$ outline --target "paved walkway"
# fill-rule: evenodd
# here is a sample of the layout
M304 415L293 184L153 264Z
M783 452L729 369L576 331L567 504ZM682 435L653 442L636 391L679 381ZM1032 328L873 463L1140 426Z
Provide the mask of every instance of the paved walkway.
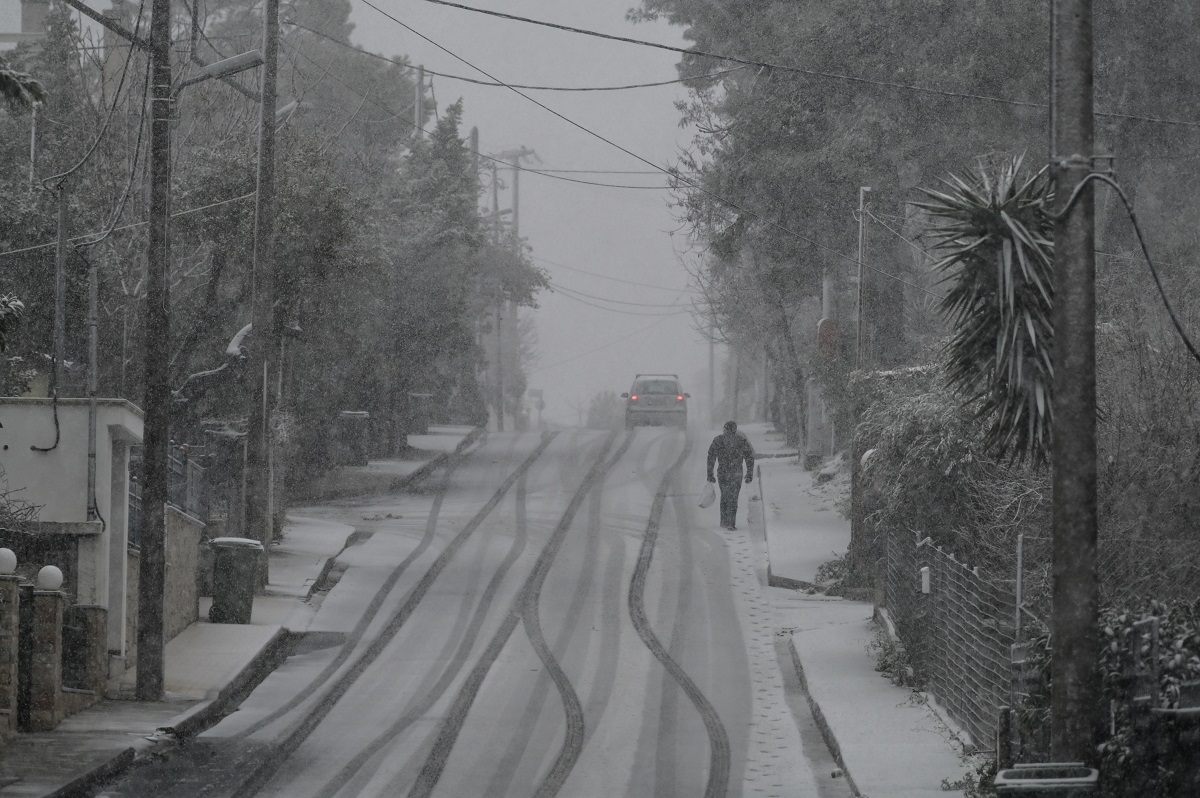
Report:
M211 598L201 599L200 619L167 643L164 656L165 701L106 700L66 719L52 732L19 734L15 740L0 747L0 798L34 797L43 798L83 794L82 790L124 770L136 759L173 744L176 735L187 738L212 725L273 669L292 635L306 632L317 609L309 599L313 589L354 532L353 527L329 521L289 515L282 542L269 547L270 583L264 595L256 596L250 625L210 624L206 620ZM471 428L441 428L430 436L414 436L421 459L397 465L390 486L400 477L414 478L431 461L440 462L471 436ZM137 679L133 670L122 677L119 693L131 695Z
M966 770L952 731L926 702L925 695L896 685L876 671L870 648L880 630L873 620L873 605L774 586L770 590L777 633L788 640L789 649L804 692L825 740L840 762L855 794L872 798L942 798L962 793L942 790L942 779L958 780ZM847 552L851 526L839 508L850 490L845 473L816 485L816 472L804 470L783 444L783 437L767 424L748 424L741 427L762 459L757 462L770 573L773 583L815 584L819 566Z

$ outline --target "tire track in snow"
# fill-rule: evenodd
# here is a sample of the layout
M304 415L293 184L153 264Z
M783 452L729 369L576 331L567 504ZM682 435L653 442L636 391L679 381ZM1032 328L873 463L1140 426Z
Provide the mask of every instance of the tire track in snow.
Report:
M672 798L677 794L676 755L679 734L678 721L679 695L669 673L664 672L660 701L659 737L656 747L656 798ZM682 496L674 495L672 501L679 541L678 587L671 636L667 649L672 658L681 657L685 633L692 616L694 569L693 543L691 532L685 525Z
M549 566L535 589L527 592L523 618L527 636L558 690L563 703L566 725L563 744L558 756L535 793L533 798L554 798L569 776L583 749L586 725L582 705L564 670L546 641L541 628L539 609L540 595ZM562 629L555 642L555 648L562 651L576 629L576 624L591 586L599 527L603 487L606 474L627 452L634 440L634 432L630 430L621 446L605 466L591 489L595 509L588 527L589 541L583 566L585 577L579 584L566 613Z
M405 707L399 719L385 732L377 737L322 787L313 798L331 798L343 790L349 790L351 795L357 795L378 769L382 762L370 769L366 768L367 763L387 745L407 730L415 722L421 719L444 693L467 661L492 602L511 566L523 552L527 542L526 493L526 474L522 474L516 486L516 529L512 543L504 559L497 568L481 597L464 635L452 656L438 659L449 663L432 687Z
M710 765L704 798L723 798L727 794L730 775L730 749L728 735L719 716L711 703L664 646L651 629L644 607L645 583L653 555L667 492L677 472L689 455L692 443L689 436L680 455L664 476L655 497L636 566L630 584L628 599L631 620L643 642L680 686L701 715L710 740Z
M414 549L388 576L373 596L362 616L348 635L341 649L331 662L305 687L283 705L266 716L230 737L231 740L240 740L248 737L286 715L310 697L312 693L326 683L333 675L354 653L358 643L375 618L383 604L405 571L431 544L434 538L445 494L453 474L465 460L462 451L456 451L438 485L422 538Z
M521 476L525 474L551 443L557 433L548 433L534 450L502 484L484 506L446 546L438 557L408 594L376 639L372 640L362 654L344 674L338 678L309 714L304 717L274 746L264 762L240 786L233 794L233 798L249 798L263 788L283 764L308 737L374 661L411 615L437 578L466 541L491 513Z
M541 587L575 515L595 482L616 461L607 457L616 436L614 432L607 440L594 464L573 496L560 521L539 556L516 601L458 693L443 722L428 756L409 793L409 798L428 798L436 787L471 708L485 678L522 618L528 595L540 593ZM571 755L567 743L574 736L569 726L563 750L551 772L559 771ZM622 452L632 443L633 433L627 433ZM578 737L582 740L582 715L580 711L577 719L579 726ZM573 692L568 681L564 686L555 680L561 691L566 688Z
M591 564L595 557L594 551L598 529L599 504L602 499L602 483L589 494L589 508L588 547L580 573L580 580L566 615L566 619L553 647L560 657L574 625L574 619L579 616L581 599L589 592L592 580ZM486 796L502 796L506 795L533 735L514 735L500 762L500 767L489 783ZM533 729L540 715L548 694L549 683L539 678L535 684L524 711L515 728ZM526 635L530 634L526 618Z

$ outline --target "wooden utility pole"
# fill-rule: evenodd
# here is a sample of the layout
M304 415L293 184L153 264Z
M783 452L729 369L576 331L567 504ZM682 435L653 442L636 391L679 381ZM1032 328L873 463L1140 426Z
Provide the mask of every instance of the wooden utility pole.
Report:
M865 286L865 270L864 266L865 248L865 202L866 194L871 191L870 187L862 186L859 190L858 223L858 246L857 269L858 282L857 293L857 307L856 368L860 370L864 368L867 359L864 352L865 330L864 296Z
M169 381L169 272L171 257L170 218L170 135L172 96L172 74L170 58L170 0L152 0L149 41L151 52L151 100L147 280L144 331L144 413L142 498L139 569L136 698L143 701L162 700L164 688L164 641L165 507L169 498L168 454L170 410Z
M249 424L245 468L245 536L256 539L267 546L273 535L270 425L277 346L275 342L276 327L274 310L275 184L274 155L276 115L275 111L278 49L278 0L266 0L264 7L263 52L264 63L261 75L260 123L253 253L253 337L246 372L250 398ZM261 582L265 585L267 579L266 558L262 558Z
M1095 762L1101 702L1098 623L1096 463L1094 204L1092 188L1088 184L1055 227L1055 249L1053 489L1052 708L1051 716L1052 756L1057 761ZM1053 150L1051 154L1058 213L1062 214L1071 195L1092 169L1094 152L1092 0L1056 0L1054 12Z

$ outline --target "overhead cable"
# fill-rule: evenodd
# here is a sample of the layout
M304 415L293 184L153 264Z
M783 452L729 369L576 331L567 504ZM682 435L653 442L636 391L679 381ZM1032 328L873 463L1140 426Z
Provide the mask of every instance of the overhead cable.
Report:
M606 275L557 262L533 255L528 255L531 259L554 266L565 269L569 271L576 272L597 278L640 287L674 292L679 293L680 289L677 287L670 287L654 285L613 277Z
M423 0L429 3L587 36L689 55L715 59L761 68L881 87L954 98L965 99L1024 107L1047 109L1049 104L915 85L810 69L675 46L595 31L456 3L449 0ZM1096 111L1093 115L1163 124L1200 127L1200 121L1168 119L1148 116ZM370 1L365 3L378 10Z
M620 300L607 297L590 294L567 287L553 281L549 281L549 285L554 289L562 292L576 295L595 300L617 304L651 308L666 308L687 309L688 305L683 305L676 303L648 303Z
M529 90L568 92L605 92L657 87L707 79L714 79L743 70L747 67L741 66L691 78L679 78L661 81L621 85L580 87L576 86L558 86L507 84L496 81L487 81L425 69L426 74L483 86L502 88L509 86ZM362 49L315 29L290 20L288 24L314 34L352 51L408 70L417 69L412 64Z
M170 217L175 218L199 212L223 205L248 199L254 197L256 192L252 191L243 195L172 213ZM51 242L0 252L0 257L4 257L48 248L55 247L57 242ZM148 221L140 221L116 227L109 232L122 231L146 225ZM83 241L104 231L95 231L95 232L69 238L68 242Z
M126 56L116 88L113 95L113 100L99 132L85 153L74 165L62 172L42 180L43 187L49 189L51 183L56 183L60 189L65 179L83 166L92 156L106 135L120 101L120 97L131 63L134 49L132 46ZM140 31L142 12L145 3L139 5L137 20L133 34L136 40Z
M582 304L598 309L618 314L636 316L676 316L687 315L692 311L688 310L668 311L643 311L624 310L594 303L565 292L560 292L557 293L563 297Z
M750 216L767 225L857 265L857 258L843 253L796 232L741 205L725 198L684 177L679 173L664 168L562 114L519 90L505 84L514 93L560 119L637 160L669 176L720 203ZM494 81L501 82L491 74L416 30L396 17L382 10L370 0L363 0L364 4L400 25L411 33Z
M638 186L623 184L614 184L569 177L523 166L515 166L510 162L482 153L475 153L481 158L493 162L502 167L510 169L515 168L520 171L566 182L605 188L661 191L669 188L664 186ZM363 94L340 78L325 65L319 63L302 50L296 48L294 52L324 73L356 96L362 98ZM368 102L396 118L404 124L416 128L415 123L382 103L372 98L368 98ZM674 174L656 166L654 173ZM460 147L467 149L466 145L460 142ZM285 43L284 48L289 49Z

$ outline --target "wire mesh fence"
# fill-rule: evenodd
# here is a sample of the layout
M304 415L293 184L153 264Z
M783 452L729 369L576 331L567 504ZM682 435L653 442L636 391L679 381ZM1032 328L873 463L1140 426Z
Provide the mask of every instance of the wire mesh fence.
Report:
M1015 640L1016 599L1012 581L993 580L956 559L954 555L913 534L891 533L888 537L887 575L886 584L888 608L918 678L982 749L995 738L999 707L1009 703L1012 680L1012 646Z
M1022 703L1034 691L1046 689L1044 672L1031 656L1030 640L1048 630L1052 581L1052 552L1049 537L1020 536L1012 549L1011 563L993 562L989 573L969 566L918 534L892 532L887 535L886 603L917 678L971 736L979 749L989 749L996 736L1002 705L1014 708L1014 745L1032 750L1045 747L1046 725L1041 710L1021 710ZM1130 607L1152 598L1169 604L1194 601L1200 593L1200 540L1112 538L1100 540L1097 559L1102 605Z
M1194 601L1200 594L1200 539L1171 539L1108 537L1098 540L1097 561L1101 605L1131 607L1143 600L1154 599L1171 604ZM1047 536L1022 536L1021 554L1017 560L1023 605L1031 614L1044 619L1049 619L1052 587L1052 551L1051 538Z

